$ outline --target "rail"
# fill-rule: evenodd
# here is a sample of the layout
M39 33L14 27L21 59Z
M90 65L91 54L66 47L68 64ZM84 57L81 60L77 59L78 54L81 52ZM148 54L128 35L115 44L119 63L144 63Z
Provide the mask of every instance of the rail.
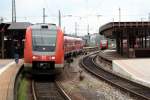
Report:
M118 88L122 89L122 90L127 92L131 94L129 95L137 96L143 100L150 100L150 88L148 87L146 87L142 85L131 81L121 77L116 74L115 74L110 71L104 69L98 65L94 62L95 60L95 56L96 58L95 54L97 53L93 53L93 54L88 55L83 58L80 62L80 66L84 67L86 70L90 72L97 77L109 83L114 86L118 87Z
M52 81L37 81L33 80L32 83L32 87L33 99L36 100L43 100L47 99L54 100L71 100L69 96L66 94L61 85L60 82Z

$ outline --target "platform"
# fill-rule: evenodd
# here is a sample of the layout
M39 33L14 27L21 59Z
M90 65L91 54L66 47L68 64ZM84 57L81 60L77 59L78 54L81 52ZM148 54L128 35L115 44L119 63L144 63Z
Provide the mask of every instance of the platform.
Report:
M14 60L5 60L1 59L0 62L0 75L6 70L13 64L16 63L12 61Z
M14 92L13 89L14 91L14 86L15 80L17 73L21 67L22 63L23 65L23 60L21 60L20 59L19 64L15 65L17 64L13 61L15 60L0 60L0 100L13 100L13 96Z
M113 71L120 75L121 75L121 76L133 81L144 85L150 87L150 59L128 59L124 60L113 60L112 64L113 66Z
M105 58L106 59L112 60L119 59L123 59L121 58L125 59L125 58L121 56L121 55L117 53L115 49L109 49L99 52L99 54L100 56Z

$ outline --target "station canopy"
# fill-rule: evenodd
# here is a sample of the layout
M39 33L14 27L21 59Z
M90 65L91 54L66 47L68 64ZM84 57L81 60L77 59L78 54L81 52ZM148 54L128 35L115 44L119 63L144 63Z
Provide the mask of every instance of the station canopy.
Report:
M15 23L10 23L10 26L7 28L10 30L24 30L29 26L32 24L28 22L17 22Z
M116 31L127 29L129 30L134 29L141 30L141 31L145 28L150 28L150 22L143 22L139 21L141 22L111 22L106 24L99 28L99 34L104 35L107 37L111 38L113 36L113 32Z
M150 26L150 22L143 22L139 21L141 22L111 22L106 24L99 28L99 34L101 34L108 38L111 38L116 40L116 48L118 53L122 55L127 55L129 57L150 57Z

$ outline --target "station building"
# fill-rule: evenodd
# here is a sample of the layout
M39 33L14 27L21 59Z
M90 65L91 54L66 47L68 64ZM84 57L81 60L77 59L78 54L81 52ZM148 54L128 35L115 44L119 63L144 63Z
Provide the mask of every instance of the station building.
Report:
M18 46L20 50L18 51L20 51L19 54L21 59L23 56L24 43L26 28L30 25L32 24L28 22L16 22L14 23L0 23L0 58L13 58L14 56L14 50L16 45Z

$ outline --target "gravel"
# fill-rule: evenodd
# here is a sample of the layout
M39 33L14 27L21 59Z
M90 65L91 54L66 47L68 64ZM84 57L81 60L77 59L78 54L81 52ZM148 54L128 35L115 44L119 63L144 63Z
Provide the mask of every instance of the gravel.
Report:
M123 92L117 88L114 87L109 84L108 84L101 80L97 79L97 78L86 71L84 69L80 68L78 64L80 59L83 57L81 56L76 58L75 58L73 63L69 64L66 64L66 68L65 66L64 70L61 75L59 75L58 74L57 79L62 82L61 83L65 90L70 96L72 100L137 100L137 98L130 97L128 93Z

